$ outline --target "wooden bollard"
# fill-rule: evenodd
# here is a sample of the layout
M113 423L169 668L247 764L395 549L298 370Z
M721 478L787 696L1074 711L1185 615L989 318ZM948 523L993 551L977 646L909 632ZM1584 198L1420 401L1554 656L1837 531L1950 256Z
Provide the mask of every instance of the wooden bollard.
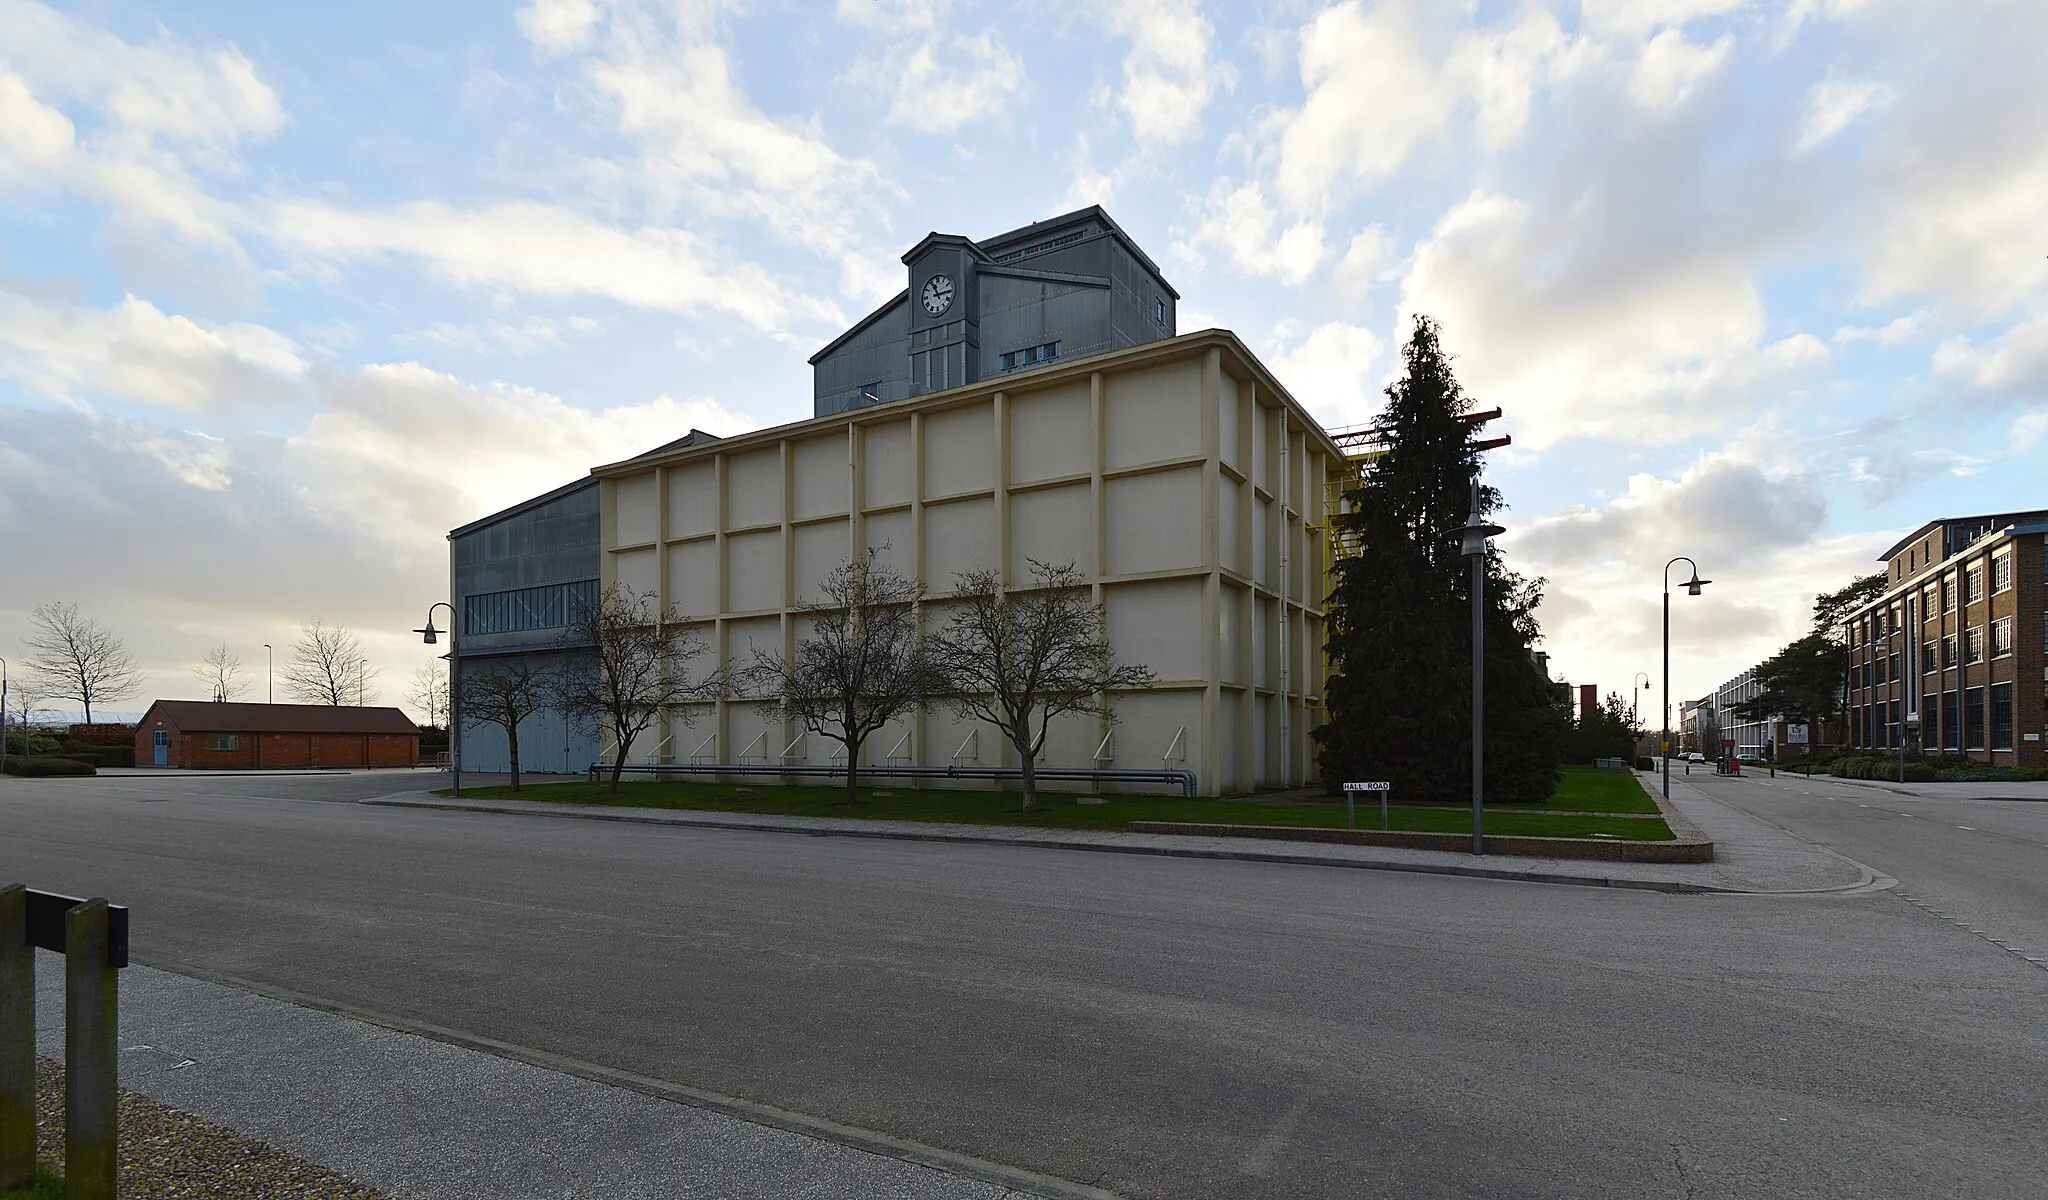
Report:
M65 1174L68 1200L115 1200L117 1184L117 972L110 960L108 905L104 898L92 898L65 913L66 997L66 1119Z
M36 1113L34 948L27 937L27 889L22 884L0 886L0 1190L27 1187L36 1170Z

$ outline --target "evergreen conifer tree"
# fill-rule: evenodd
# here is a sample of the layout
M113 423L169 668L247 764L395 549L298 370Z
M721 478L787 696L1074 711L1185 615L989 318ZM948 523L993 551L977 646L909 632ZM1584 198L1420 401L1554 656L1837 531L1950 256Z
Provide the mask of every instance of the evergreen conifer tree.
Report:
M1387 403L1379 422L1387 443L1334 521L1356 552L1337 561L1327 626L1332 675L1326 686L1328 723L1316 732L1322 776L1333 785L1346 780L1389 780L1397 800L1455 802L1469 796L1471 727L1470 569L1450 531L1464 525L1479 464L1475 424L1460 419L1470 407L1441 348L1437 323L1419 315L1404 351L1406 374L1386 389ZM1541 581L1522 579L1503 568L1496 549L1485 560L1486 800L1522 803L1546 799L1554 789L1566 720L1532 654ZM1501 507L1496 489L1479 488L1482 513Z

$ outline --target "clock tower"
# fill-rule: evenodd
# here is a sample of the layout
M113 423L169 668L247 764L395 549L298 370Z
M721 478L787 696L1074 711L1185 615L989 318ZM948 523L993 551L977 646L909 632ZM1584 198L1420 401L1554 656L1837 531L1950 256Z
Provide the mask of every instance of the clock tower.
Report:
M957 235L931 233L902 257L908 269L910 395L924 394L959 386L980 379L980 327L978 267L990 261L971 239Z

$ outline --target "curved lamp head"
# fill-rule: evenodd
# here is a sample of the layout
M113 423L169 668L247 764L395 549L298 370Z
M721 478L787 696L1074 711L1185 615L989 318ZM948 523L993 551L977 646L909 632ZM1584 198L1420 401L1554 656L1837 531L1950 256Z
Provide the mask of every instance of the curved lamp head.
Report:
M1684 585L1689 595L1694 596L1700 596L1703 587L1712 582L1712 580L1700 579L1695 568L1692 578Z
M438 632L433 623L430 615L428 622L423 629L415 629L414 632L422 634L423 645L435 645L438 641Z

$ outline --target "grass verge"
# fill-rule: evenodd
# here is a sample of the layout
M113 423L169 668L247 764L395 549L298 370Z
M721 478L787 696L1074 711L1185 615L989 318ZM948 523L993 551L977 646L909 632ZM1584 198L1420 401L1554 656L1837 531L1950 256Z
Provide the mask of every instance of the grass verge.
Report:
M39 1171L34 1179L26 1188L11 1188L0 1191L0 1200L65 1200L66 1190L61 1176Z
M1041 792L1037 813L1022 813L1016 793L891 787L861 788L859 804L844 806L842 787L745 785L690 781L624 782L616 797L601 783L574 782L527 786L517 793L504 786L465 789L465 798L752 814L932 822L1038 828L1120 831L1132 820L1263 825L1299 828L1343 828L1347 821L1342 800L1306 803L1144 796L1114 796L1099 804L1082 804L1076 795ZM1560 815L1529 807L1487 809L1484 828L1493 835L1670 840L1674 836L1660 817ZM1393 806L1388 827L1402 831L1461 832L1470 830L1469 809ZM1361 804L1356 815L1359 828L1378 828L1377 804Z

